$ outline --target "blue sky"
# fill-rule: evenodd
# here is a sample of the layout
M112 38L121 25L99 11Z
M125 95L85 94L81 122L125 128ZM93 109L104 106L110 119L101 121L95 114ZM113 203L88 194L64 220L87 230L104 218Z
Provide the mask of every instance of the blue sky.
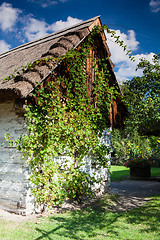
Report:
M109 35L107 37L107 41L112 55L112 59L116 66L114 70L119 81L132 78L134 75L141 74L141 72L137 73L135 70L136 65L141 57L145 57L146 59L151 60L154 53L160 53L160 0L100 0L96 1L92 0L82 0L78 1L72 0L14 0L15 1L8 0L4 1L0 1L0 52L6 51L27 42L34 40L47 34L70 26L79 22L96 16L101 15L102 24L106 24L112 29L116 30L117 34L120 35L122 40L128 45L128 49L131 49L136 59L135 63L130 62L127 56L123 52L113 41Z

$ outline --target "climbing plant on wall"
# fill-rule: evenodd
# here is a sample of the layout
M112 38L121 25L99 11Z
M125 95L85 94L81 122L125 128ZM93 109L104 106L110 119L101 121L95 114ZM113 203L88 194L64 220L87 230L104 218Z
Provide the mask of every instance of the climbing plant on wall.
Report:
M66 55L58 59L46 59L40 60L28 67L34 67L35 64L39 64L43 61L57 62L58 66L48 81L38 86L34 91L32 100L27 102L26 114L28 134L22 136L16 141L18 150L22 151L27 158L27 163L29 164L32 173L30 179L33 185L32 191L37 201L45 206L51 206L60 204L68 197L76 200L80 202L84 196L92 195L91 187L96 180L95 177L88 174L80 170L83 163L83 158L89 154L94 156L96 166L100 166L107 167L108 161L106 157L109 151L105 144L99 140L102 136L103 131L108 127L109 119L108 119L111 102L118 97L121 97L117 88L114 84L109 85L110 73L106 59L101 59L97 60L92 58L90 51L94 46L94 38L96 34L100 34L101 29L95 28L85 43L81 46L79 50L69 50ZM87 59L91 59L91 67L94 77L90 85L91 89L89 90L86 82L91 81L87 66ZM58 156L66 156L60 162Z

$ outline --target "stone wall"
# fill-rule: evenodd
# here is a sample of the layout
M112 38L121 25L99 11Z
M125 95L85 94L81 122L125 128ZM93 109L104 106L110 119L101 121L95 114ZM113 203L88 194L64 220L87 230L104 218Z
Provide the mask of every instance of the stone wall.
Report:
M93 155L88 154L84 159L84 165L81 170L86 172L95 177L96 180L102 180L98 183L95 183L93 187L93 189L97 195L100 195L110 191L110 174L108 170L108 168L104 168L105 167L95 165L96 156L95 158ZM101 143L102 141L107 147L111 147L111 129L108 129L104 131L101 139L99 139ZM110 166L110 159L111 155L109 153L106 157L108 158L108 167Z
M1 208L9 210L13 212L24 214L28 214L32 211L33 205L33 200L30 193L28 177L29 175L29 171L25 165L25 161L21 159L22 154L18 151L17 151L15 147L10 147L8 143L5 143L2 147L1 144L5 141L4 134L9 133L11 134L12 138L17 139L19 135L26 131L25 127L25 123L23 117L19 117L15 112L14 102L8 102L6 103L0 104L0 206Z
M83 172L87 172L91 177L95 177L95 179L99 181L100 179L102 180L98 183L95 183L93 187L93 191L98 195L100 195L110 191L110 174L108 170L108 168L105 168L101 166L97 166L95 163L96 157L90 154L87 154L83 160L83 165L80 170ZM107 147L111 147L111 129L109 129L104 131L101 139L99 139L101 143L102 141ZM65 164L67 159L68 165L71 160L71 158L67 156L63 155L59 156L54 159L56 162L60 163L64 162ZM110 166L110 155L109 153L106 157L108 158L108 166Z

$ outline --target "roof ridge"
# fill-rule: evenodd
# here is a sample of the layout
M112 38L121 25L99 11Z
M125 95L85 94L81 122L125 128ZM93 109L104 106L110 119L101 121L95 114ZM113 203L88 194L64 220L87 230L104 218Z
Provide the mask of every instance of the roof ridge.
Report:
M24 44L14 48L8 51L1 54L0 53L0 58L4 58L3 57L10 54L11 53L18 51L22 49L26 49L35 45L39 43L45 42L50 40L51 37L55 38L60 37L62 33L66 32L73 29L73 30L78 27L81 26L85 25L86 24L91 22L100 17L100 15L95 17L94 17L90 19L83 21L77 24L71 26L67 28L54 32L50 34L48 34L40 38L30 42Z

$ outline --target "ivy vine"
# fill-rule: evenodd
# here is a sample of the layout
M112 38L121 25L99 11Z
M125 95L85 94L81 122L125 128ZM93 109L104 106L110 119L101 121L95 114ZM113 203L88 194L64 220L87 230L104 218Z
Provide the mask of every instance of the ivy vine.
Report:
M104 30L96 27L92 32L87 41L82 45L79 51L73 49L67 52L65 56L54 60L60 63L52 75L52 81L40 84L34 91L32 101L27 102L26 114L27 126L28 132L16 140L17 149L23 152L31 169L32 174L30 178L32 185L32 191L38 203L51 207L62 203L67 198L76 199L79 203L86 196L93 196L92 188L93 184L97 181L95 177L79 170L84 163L82 159L89 154L93 155L95 160L96 166L108 167L108 159L106 156L109 150L107 146L99 140L102 136L104 130L108 128L109 121L108 117L111 104L113 100L120 96L117 86L109 84L110 74L106 59L102 59L96 60L91 57L89 49L93 49L95 36ZM88 71L86 61L90 57L94 77L91 81ZM28 64L26 68L23 66L21 72L16 72L19 74L40 63L41 59L32 64ZM89 80L91 88L89 91L86 84ZM59 156L64 156L63 161L59 161ZM53 59L43 59L43 61L53 61Z

